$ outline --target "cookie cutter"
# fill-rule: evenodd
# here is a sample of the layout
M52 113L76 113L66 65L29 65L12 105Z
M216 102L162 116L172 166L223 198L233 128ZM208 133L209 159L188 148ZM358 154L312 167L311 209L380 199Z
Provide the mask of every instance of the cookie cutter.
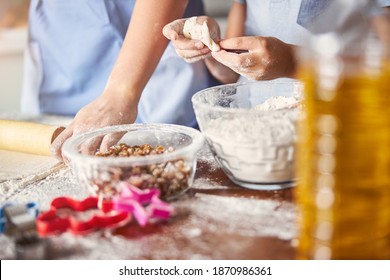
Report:
M37 217L37 229L40 236L45 236L63 233L64 232L69 231L75 235L82 235L101 229L113 228L122 226L130 220L131 216L129 213L123 211L117 212L118 211L104 212L98 208L98 198L90 196L81 201L68 197L58 197L52 200L50 210L42 213ZM98 213L94 213L90 218L82 220L75 215L89 210L98 210ZM65 209L71 210L76 213L66 213L61 215L59 212Z
M173 207L167 203L160 200L160 191L157 189L148 189L142 190L126 182L121 182L119 185L121 192L119 197L114 197L112 200L112 204L111 206L113 210L122 211L133 214L139 225L143 227L147 224L149 220L154 219L168 219L174 211Z
M34 202L30 202L23 204L17 204L12 202L8 202L0 206L0 234L6 232L8 226L11 230L14 227L20 228L21 230L29 228L35 228L35 219L38 215L39 211L39 207L38 203Z
M36 218L39 212L38 203L34 202L29 202L24 204L6 203L0 207L0 232L5 234L10 238L11 238L15 245L15 249L16 253L15 258L28 260L35 259L45 259L47 255L47 251L48 246L47 242L39 237L36 230Z

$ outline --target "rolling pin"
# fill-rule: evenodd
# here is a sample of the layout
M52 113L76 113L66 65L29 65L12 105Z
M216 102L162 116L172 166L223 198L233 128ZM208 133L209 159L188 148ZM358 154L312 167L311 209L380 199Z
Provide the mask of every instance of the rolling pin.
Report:
M50 146L54 139L66 128L62 127L49 125L24 121L4 120L0 120L0 149L14 151L47 156L51 156Z

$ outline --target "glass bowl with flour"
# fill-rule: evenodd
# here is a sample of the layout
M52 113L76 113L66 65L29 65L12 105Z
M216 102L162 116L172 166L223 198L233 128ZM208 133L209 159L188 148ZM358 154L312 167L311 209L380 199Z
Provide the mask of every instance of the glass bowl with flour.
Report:
M274 81L260 82L250 82L239 84L231 84L214 87L200 91L193 96L192 101L199 126L209 145L215 157L228 177L238 185L248 188L262 190L273 190L287 188L294 185L295 174L294 159L296 137L297 139L296 126L301 109L300 103L303 95L303 85L298 81L291 79L279 79Z

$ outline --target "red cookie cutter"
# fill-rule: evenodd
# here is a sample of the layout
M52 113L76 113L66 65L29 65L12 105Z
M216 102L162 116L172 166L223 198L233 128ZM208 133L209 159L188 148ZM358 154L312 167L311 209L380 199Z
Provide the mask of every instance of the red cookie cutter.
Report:
M92 217L84 221L79 220L78 218L70 214L62 216L58 214L58 209L70 209L77 212L83 212L94 209L98 209L98 197L88 197L84 200L80 201L67 197L56 197L51 203L51 209L40 214L37 218L37 230L40 236L45 236L54 234L58 234L69 231L76 235L81 235L100 229L117 227L125 224L130 220L131 216L128 212L123 211L106 213L101 212L92 216Z

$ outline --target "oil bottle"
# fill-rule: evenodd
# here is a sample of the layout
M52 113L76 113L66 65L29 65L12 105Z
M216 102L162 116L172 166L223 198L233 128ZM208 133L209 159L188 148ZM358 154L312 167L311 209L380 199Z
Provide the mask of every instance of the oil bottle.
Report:
M298 183L295 194L299 211L299 230L297 258L302 259L390 259L390 58L390 15L376 5L375 1L364 0L333 1L312 25L312 35L302 61L300 74L305 86L305 114L299 126L297 165Z

